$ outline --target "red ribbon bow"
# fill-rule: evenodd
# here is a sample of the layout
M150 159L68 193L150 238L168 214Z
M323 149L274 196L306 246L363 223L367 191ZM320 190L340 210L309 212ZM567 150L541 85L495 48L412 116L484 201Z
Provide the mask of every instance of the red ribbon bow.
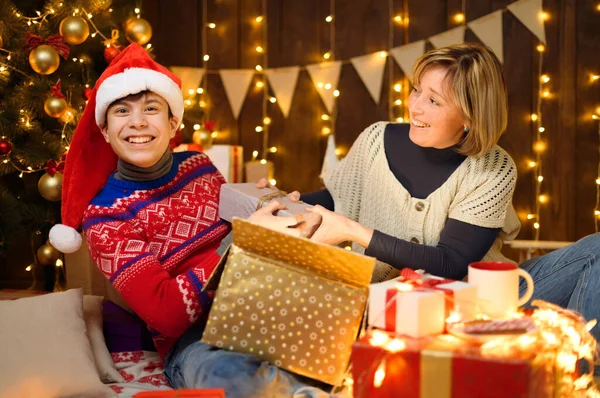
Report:
M28 51L29 51L34 49L41 45L45 44L50 46L56 50L58 54L66 60L70 52L70 48L65 42L62 36L59 34L52 35L45 39L37 35L28 32L26 36L26 46L23 48Z
M55 85L51 86L52 95L57 98L65 99L65 97L61 92L61 87L60 78L57 83Z
M217 124L213 121L209 121L205 123L204 126L206 129L207 130L212 133L214 130L215 124Z
M47 162L46 167L46 173L53 177L56 173L61 173L64 171L64 167L65 163L64 160L58 163L53 159L51 159Z

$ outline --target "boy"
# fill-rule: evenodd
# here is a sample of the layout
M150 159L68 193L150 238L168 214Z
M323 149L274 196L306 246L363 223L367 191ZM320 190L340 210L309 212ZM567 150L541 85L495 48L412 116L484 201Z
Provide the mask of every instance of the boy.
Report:
M212 298L201 288L220 259L217 249L231 228L218 217L219 191L224 179L205 154L189 152L171 154L168 141L174 136L183 116L183 99L180 80L167 69L153 61L139 44L131 44L115 59L98 80L73 138L67 158L63 183L62 224L54 226L50 233L50 243L62 252L73 252L81 245L81 238L76 229L83 226L91 257L133 310L155 331L154 342L163 360L179 337L193 325L201 332L194 339L199 341ZM286 228L297 223L294 218L272 216L282 206L275 202L250 216L253 222L296 234L301 233ZM189 381L183 380L175 387L193 387Z

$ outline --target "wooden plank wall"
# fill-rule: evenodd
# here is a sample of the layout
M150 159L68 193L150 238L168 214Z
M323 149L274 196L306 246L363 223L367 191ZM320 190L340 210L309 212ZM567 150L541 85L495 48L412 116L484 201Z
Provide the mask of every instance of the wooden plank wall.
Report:
M551 199L542 209L540 238L546 240L575 240L594 231L595 182L598 162L598 122L591 119L591 114L600 104L600 81L593 85L590 78L591 73L600 74L600 62L597 55L600 48L600 13L592 0L544 0L544 9L551 15L546 24L547 50L544 54L543 69L552 78L548 85L554 95L543 103L542 114L548 148L543 157L544 177L543 190ZM462 0L336 0L335 5L335 58L341 60L389 48L391 3L395 14L409 15L409 28L393 25L393 45L397 46L425 38L456 26L452 16L461 10ZM519 178L514 200L515 207L521 216L531 212L535 204L533 174L526 164L533 156L532 148L535 132L529 116L535 109L538 90L538 69L537 40L511 13L503 12L505 67L509 95L510 117L507 134L501 139L501 145L511 154L519 168ZM303 192L320 188L319 174L327 140L320 132L322 124L320 117L325 109L306 71L301 71L289 116L286 120L277 105L268 104L268 112L272 120L269 145L278 146L278 152L269 158L275 162L277 184L284 190L298 189ZM264 0L267 7L268 37L267 46L268 66L275 67L310 64L323 61L322 54L329 50L329 27L324 20L330 12L330 0ZM206 0L208 21L216 23L218 28L208 31L209 69L252 68L262 60L254 49L259 44L264 45L262 30L254 18L263 13L263 0ZM153 45L158 59L162 64L198 67L202 65L203 0L145 0L142 13L154 27ZM388 119L389 74L386 70L380 105L375 104L352 66L345 62L340 79L336 133L337 146L346 152L358 134L371 123ZM239 119L234 121L220 78L212 72L208 78L208 90L211 103L210 119L215 120L220 133L216 143L244 145L246 161L254 149L260 149L262 137L253 130L262 120L262 92L252 86ZM469 21L507 7L511 0L466 0L466 17ZM519 239L532 239L532 222L525 220ZM393 83L401 77L401 70L393 63ZM467 30L467 41L477 41L476 35Z

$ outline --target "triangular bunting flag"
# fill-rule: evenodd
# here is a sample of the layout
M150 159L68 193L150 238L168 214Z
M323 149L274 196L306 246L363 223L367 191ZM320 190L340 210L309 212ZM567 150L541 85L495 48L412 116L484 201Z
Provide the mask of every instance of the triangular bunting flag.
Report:
M439 48L462 43L464 42L464 37L465 27L466 26L462 25L455 28L433 36L428 38L435 48Z
M269 81L269 83L274 93L283 115L287 118L291 105L300 69L297 65L293 67L289 67L272 69L266 69L265 73Z
M191 94L189 94L190 90L196 91L200 86L205 73L205 68L183 67L173 66L168 68L176 75L181 79L182 85L181 89L184 97L186 97Z
M386 55L384 51L352 58L350 60L375 102L375 103L379 103L386 61Z
M320 178L323 179L327 173L335 168L339 162L339 160L335 152L336 148L334 135L330 134L328 137L326 151L321 171Z
M542 0L521 0L507 6L508 9L540 40L544 43L546 42L545 32L543 19L541 18L542 6Z
M502 10L500 10L468 23L468 27L474 32L481 41L492 49L502 63L503 63L503 42L502 19Z
M333 62L329 62L317 64L307 65L306 68L329 113L333 113L334 101L334 97L333 93L337 88L341 70L342 62L340 61Z
M412 82L413 76L413 67L417 59L419 59L425 52L425 48L426 42L424 39L419 41L402 46L394 48L390 51L393 57L403 71L407 78Z
M235 70L220 70L219 72L235 119L238 118L255 71L251 69L237 69Z

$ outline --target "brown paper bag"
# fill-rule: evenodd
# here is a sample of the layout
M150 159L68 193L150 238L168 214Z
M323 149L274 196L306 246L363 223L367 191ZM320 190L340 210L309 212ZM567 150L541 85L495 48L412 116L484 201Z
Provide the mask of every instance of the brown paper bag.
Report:
M289 371L334 385L341 383L349 361L352 343L356 340L368 295L368 288L376 260L332 246L319 244L303 238L296 238L235 218L233 222L233 243L226 261L221 262L205 286L208 290L218 287L202 340L205 343L233 351L251 354Z

